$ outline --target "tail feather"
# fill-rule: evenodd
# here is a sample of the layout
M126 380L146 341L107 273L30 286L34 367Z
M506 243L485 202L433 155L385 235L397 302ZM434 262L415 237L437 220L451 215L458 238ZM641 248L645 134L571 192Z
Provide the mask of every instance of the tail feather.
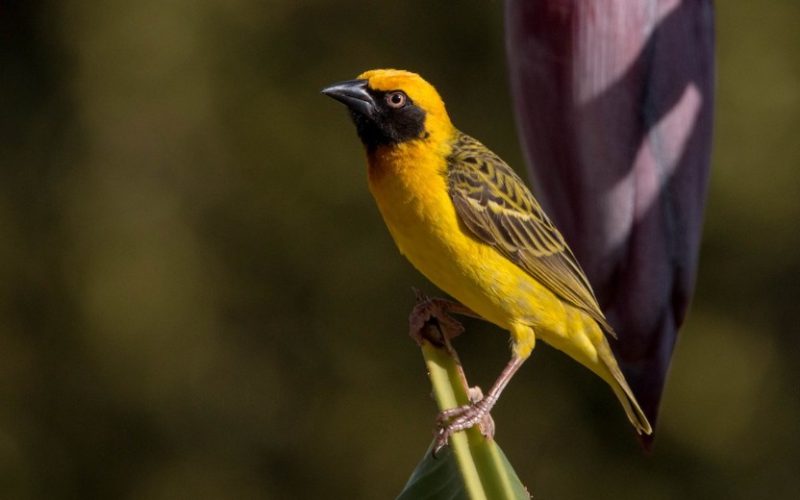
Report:
M653 430L643 410L642 410L619 367L616 360L607 343L605 341L604 344L599 350L599 357L608 370L611 380L608 381L623 407L629 420L636 430L638 434L651 435Z

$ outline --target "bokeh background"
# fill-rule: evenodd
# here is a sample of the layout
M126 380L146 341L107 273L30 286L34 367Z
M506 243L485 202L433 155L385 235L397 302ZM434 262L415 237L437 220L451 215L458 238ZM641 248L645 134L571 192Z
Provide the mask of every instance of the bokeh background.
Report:
M0 499L388 498L398 493L431 439L435 410L420 354L406 334L413 285L436 292L395 250L366 189L363 153L342 107L318 94L322 87L375 66L416 69L439 87L457 124L524 171L510 106L503 52L503 4L496 1L374 3L349 1L25 1L2 0L0 12ZM515 379L494 413L498 440L526 484L539 498L690 499L796 498L800 487L800 334L797 317L800 294L800 140L800 4L795 0L718 2L718 88L713 169L696 299L678 344L653 457L643 456L615 399L601 381L551 348L542 347ZM506 335L492 327L471 321L457 345L472 382L488 386L508 358Z

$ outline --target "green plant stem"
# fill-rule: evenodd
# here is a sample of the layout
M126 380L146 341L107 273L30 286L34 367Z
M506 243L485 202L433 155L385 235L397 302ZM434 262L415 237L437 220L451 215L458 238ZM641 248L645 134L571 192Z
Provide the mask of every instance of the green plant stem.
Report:
M477 426L467 430L455 433L450 438L449 443L456 458L465 485L471 499L508 499L529 498L529 496L521 497L517 488L512 485L520 483L513 471L509 474L510 466L491 437L484 437ZM440 347L427 340L422 340L421 347L433 389L434 396L440 410L461 406L469 403L468 386L463 370L455 352L446 339Z

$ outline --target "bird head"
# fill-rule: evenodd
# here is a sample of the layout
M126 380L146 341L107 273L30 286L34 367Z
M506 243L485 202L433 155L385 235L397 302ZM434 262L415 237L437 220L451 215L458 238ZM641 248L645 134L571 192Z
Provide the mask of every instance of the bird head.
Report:
M371 151L381 146L391 146L414 141L444 141L453 134L454 129L445 109L444 103L435 88L418 75L408 71L388 69L378 69L364 72L355 79L335 84L323 89L322 93L344 103L349 109L359 136L367 149Z

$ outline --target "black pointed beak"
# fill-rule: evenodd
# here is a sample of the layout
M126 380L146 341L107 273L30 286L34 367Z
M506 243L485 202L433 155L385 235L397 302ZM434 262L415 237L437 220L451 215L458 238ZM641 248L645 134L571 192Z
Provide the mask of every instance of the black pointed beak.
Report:
M334 84L323 89L322 93L334 99L343 103L355 112L365 115L371 115L375 110L375 101L368 91L367 80L357 79Z

